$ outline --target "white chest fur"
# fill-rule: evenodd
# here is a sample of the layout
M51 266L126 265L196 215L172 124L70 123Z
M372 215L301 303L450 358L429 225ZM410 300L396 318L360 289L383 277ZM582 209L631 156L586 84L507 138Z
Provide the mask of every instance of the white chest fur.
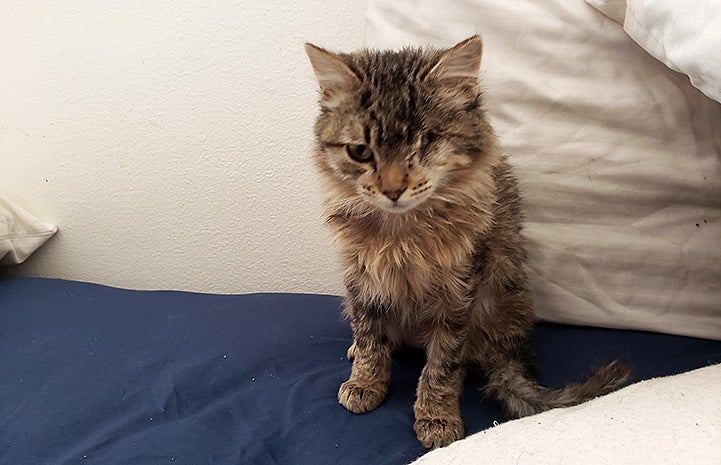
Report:
M427 300L429 295L445 287L447 280L457 274L460 268L465 268L473 248L473 241L468 235L448 229L438 228L438 230L426 235L402 234L391 235L381 238L376 236L365 241L341 241L346 269L346 278L355 288L361 298L368 302L383 303L406 306L413 303L419 304Z

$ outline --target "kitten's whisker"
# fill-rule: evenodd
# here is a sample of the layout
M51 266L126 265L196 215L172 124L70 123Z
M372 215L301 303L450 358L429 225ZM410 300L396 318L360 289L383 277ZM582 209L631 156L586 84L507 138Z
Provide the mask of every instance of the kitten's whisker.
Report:
M439 195L435 195L434 198L444 201L444 202L456 205L463 205L465 202L462 201L453 197L448 197Z

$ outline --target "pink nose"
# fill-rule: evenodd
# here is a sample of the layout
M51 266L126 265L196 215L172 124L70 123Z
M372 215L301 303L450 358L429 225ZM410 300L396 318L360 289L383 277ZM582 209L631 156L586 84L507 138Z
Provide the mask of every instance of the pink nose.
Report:
M406 189L399 189L401 190L383 191L383 194L391 200L393 201L397 201Z

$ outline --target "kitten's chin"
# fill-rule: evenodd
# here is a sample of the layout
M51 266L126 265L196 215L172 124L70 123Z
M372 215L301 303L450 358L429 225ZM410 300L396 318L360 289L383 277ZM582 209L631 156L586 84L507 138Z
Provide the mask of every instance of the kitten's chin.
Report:
M417 209L427 202L430 197L429 195L421 195L413 197L405 196L394 201L384 196L375 196L369 195L362 191L360 197L364 200L367 205L371 206L375 210L397 215L401 215Z
M401 214L406 213L416 208L421 202L412 201L408 201L394 202L388 201L376 206L386 212L396 214Z

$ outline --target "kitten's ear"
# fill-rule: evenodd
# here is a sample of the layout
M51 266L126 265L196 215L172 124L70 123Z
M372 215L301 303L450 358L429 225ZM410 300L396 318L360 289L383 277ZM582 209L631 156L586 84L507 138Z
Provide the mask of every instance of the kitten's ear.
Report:
M459 43L452 48L443 53L439 60L429 73L429 76L434 76L442 79L473 78L477 78L481 60L483 46L480 36L475 35Z
M305 48L320 86L322 101L329 102L336 98L339 93L348 92L360 81L356 75L340 57L334 54L312 44L306 43Z

